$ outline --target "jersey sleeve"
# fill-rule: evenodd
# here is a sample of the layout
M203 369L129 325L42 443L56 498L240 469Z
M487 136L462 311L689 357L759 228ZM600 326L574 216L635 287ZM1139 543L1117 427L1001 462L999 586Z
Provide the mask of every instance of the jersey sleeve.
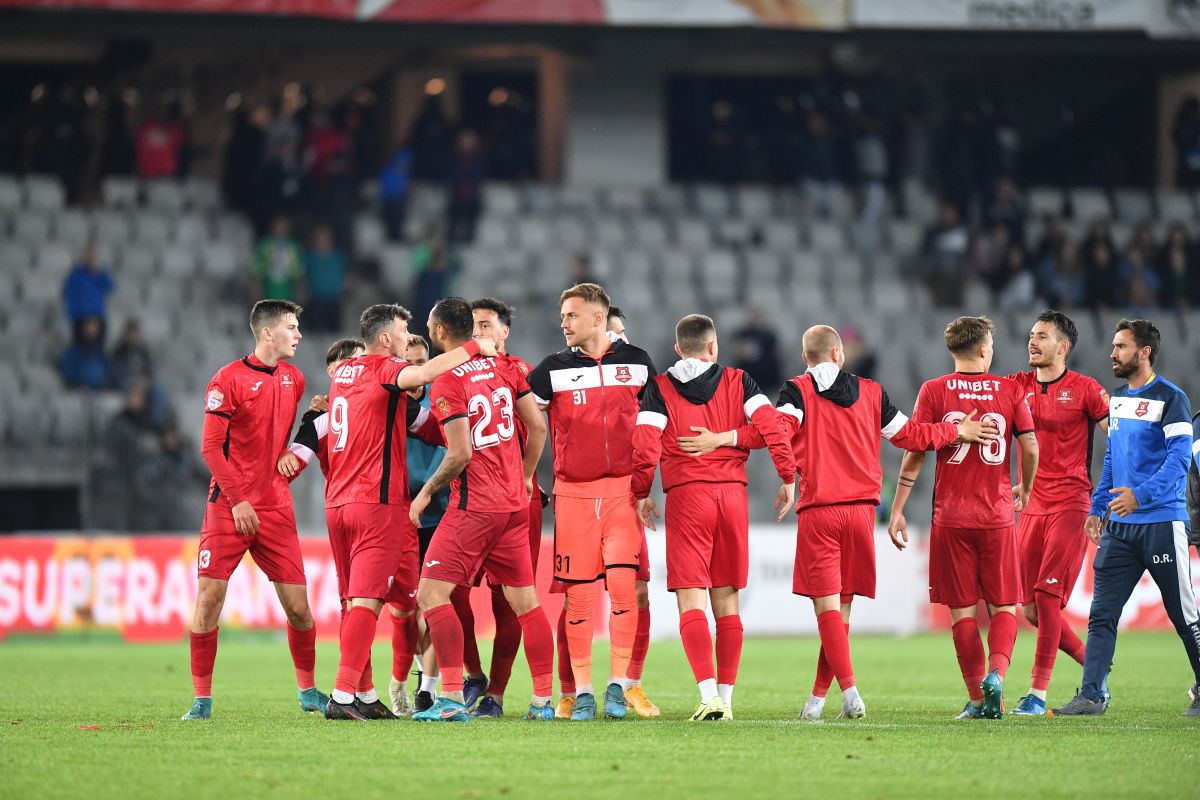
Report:
M397 378L402 370L410 364L403 359L399 358L391 358L377 360L374 367L376 378L380 384L389 387L395 387Z
M1085 410L1089 418L1094 422L1100 422L1107 419L1109 411L1109 394L1096 380L1088 379L1085 397Z
M1166 456L1158 470L1139 486L1133 487L1135 497L1141 505L1154 499L1165 496L1176 490L1180 482L1185 481L1192 454L1192 428L1190 402L1184 392L1173 390L1166 402L1161 423L1165 442Z
M434 416L439 424L443 425L455 419L468 416L466 401L461 382L457 380L448 379L444 376L439 376L430 387L430 407Z
M639 399L645 394L647 387L651 384L658 373L649 354L645 351L641 351L642 360L647 370L647 376L646 383L639 392Z
M1014 393L1013 430L1013 437L1035 432L1035 424L1024 394L1018 385L1014 385L1012 389Z
M957 425L947 422L919 422L906 416L893 405L885 390L881 388L881 403L880 432L883 437L896 447L911 451L938 450L958 439Z
M644 389L641 399L640 408L633 434L634 464L632 476L632 490L635 497L640 499L649 495L662 451L662 440L668 420L668 411L656 381L651 377Z
M408 395L406 411L406 430L409 435L425 443L438 447L445 447L445 440L442 434L438 421L430 411L418 401L412 397Z
M529 373L527 381L540 407L544 408L550 405L553 395L551 375L547 360L543 360L540 364Z
M201 440L201 456L220 490L233 506L245 498L245 489L241 484L239 473L229 462L227 448L230 424L237 409L236 385L224 372L218 372L209 385L206 395L205 416Z
M319 449L321 442L328 433L328 413L310 410L305 412L301 419L301 423L293 442L289 447L289 451L296 455L306 466Z
M921 423L931 423L938 419L937 414L938 409L934 408L936 398L934 398L930 382L926 382L921 386L915 403L911 420Z
M796 465L791 446L791 438L792 430L787 417L780 411L773 407L751 375L742 371L742 388L743 410L746 417L765 442L779 477L786 484L795 481Z

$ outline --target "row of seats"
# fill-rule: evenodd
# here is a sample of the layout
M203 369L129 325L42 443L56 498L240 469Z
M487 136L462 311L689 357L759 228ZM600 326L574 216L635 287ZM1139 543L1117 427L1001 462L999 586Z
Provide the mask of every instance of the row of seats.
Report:
M186 212L180 215L154 210L135 210L106 209L90 212L72 208L57 211L23 210L0 214L0 240L8 240L37 247L49 241L56 241L77 248L90 241L111 246L122 246L128 243L159 245L174 243L190 246L213 240L232 241L245 244L253 241L253 230L242 216L229 214L213 215L208 212Z

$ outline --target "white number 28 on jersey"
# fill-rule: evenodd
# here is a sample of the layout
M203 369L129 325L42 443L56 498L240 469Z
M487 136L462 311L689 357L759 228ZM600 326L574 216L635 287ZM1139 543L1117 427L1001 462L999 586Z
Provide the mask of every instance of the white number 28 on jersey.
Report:
M981 443L964 442L959 444L947 462L953 464L962 463L973 446L978 443L978 454L985 463L991 465L998 465L1004 462L1007 445L1007 421L1002 415L988 411L981 417L979 421L992 421L998 429L999 438ZM941 421L957 425L967 417L965 413L957 411L953 411L946 414Z
M468 415L474 421L471 428L473 449L480 450L495 446L512 438L515 432L513 398L510 389L506 387L500 387L491 393L490 398L481 394L472 396L468 401ZM499 408L499 418L494 426L494 430L489 432L493 419L492 406Z

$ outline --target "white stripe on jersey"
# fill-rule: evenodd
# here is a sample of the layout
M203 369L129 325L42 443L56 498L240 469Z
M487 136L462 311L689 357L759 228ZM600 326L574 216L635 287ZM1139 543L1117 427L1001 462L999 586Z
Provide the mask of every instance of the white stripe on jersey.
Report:
M762 407L771 405L769 399L764 395L759 393L746 400L744 404L744 413L747 418L751 418L756 411Z
M898 411L891 421L881 429L881 433L885 439L890 441L896 433L898 433L909 420L906 415Z
M667 422L667 417L661 413L650 411L640 411L637 417L636 425L647 425L661 430L665 429Z
M795 407L792 403L787 403L778 407L777 411L793 416L798 422L802 424L804 417L804 411Z
M1111 418L1137 420L1147 422L1161 422L1163 415L1165 402L1161 400L1144 400L1134 397L1123 396L1110 398L1109 414Z
M1193 430L1191 423L1185 422L1179 422L1166 425L1163 430L1165 438L1169 438L1181 436L1192 436Z

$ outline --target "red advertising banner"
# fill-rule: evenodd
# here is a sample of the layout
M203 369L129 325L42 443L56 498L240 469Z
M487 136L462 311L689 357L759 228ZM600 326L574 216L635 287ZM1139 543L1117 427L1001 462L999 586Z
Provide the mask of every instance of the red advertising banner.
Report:
M177 536L85 537L17 537L0 537L0 640L9 632L49 633L97 628L117 630L130 642L175 641L183 638L192 615L197 588L196 565L198 538ZM249 629L281 629L287 623L272 586L248 555L230 579L221 625ZM310 604L321 636L336 636L340 616L335 567L326 538L301 538ZM494 628L487 588L473 592L477 634L490 637ZM552 543L545 539L539 563L538 587L549 587ZM563 597L543 592L542 601L554 620Z

